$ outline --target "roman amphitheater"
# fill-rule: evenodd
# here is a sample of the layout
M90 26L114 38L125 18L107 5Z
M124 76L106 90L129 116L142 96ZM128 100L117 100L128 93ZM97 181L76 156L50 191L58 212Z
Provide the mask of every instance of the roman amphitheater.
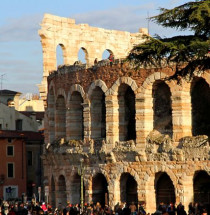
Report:
M147 212L156 212L156 206L161 202L167 203L171 202L184 204L187 209L190 202L210 203L210 193L208 189L210 182L210 154L209 145L210 125L210 71L201 71L191 80L182 80L178 82L166 79L173 74L172 68L155 68L135 70L124 60L133 46L144 41L143 35L148 33L146 29L140 29L138 33L132 33L92 27L87 24L74 24L76 20L45 14L39 32L43 49L43 79L39 87L41 95L46 104L45 127L45 150L42 156L44 167L44 185L49 188L49 202L54 205L80 202L81 188L83 188L84 202L99 202L103 205L108 204L112 207L121 202L144 202ZM56 57L56 47L61 46L63 53L64 64L57 68ZM102 60L102 55L105 50L114 55L115 60L112 66L108 60ZM85 52L86 64L79 64L78 59L78 52L80 48ZM95 57L99 61L94 64ZM81 187L81 179L85 184ZM81 178L81 171L85 173Z

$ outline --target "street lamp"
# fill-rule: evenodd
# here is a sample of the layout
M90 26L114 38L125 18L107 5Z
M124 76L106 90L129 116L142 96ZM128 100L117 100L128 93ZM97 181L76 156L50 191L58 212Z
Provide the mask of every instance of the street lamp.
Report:
M84 160L82 157L80 160L80 168L78 169L78 173L81 177L81 203L80 201L81 208L81 212L83 212L84 200L83 191L83 187L84 173L84 168L85 170L84 165Z

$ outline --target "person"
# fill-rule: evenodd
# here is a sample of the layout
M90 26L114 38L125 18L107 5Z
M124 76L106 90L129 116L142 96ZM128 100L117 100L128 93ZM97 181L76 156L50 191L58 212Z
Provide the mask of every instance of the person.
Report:
M98 62L97 58L95 58L94 63L95 66Z
M137 213L136 214L136 209L137 209L135 204L134 203L133 201L129 207L130 211L131 211L131 215L136 215Z
M139 214L141 215L145 215L146 213L145 209L144 208L144 203L139 203Z
M111 52L108 58L110 62L111 67L112 66L114 62L114 57L112 53Z

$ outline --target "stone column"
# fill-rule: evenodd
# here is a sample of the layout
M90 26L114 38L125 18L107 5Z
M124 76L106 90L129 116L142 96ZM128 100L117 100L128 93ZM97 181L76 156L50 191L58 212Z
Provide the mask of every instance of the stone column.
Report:
M181 175L179 178L178 182L177 193L176 203L179 204L180 201L184 206L186 211L188 210L188 206L190 202L193 202L193 197L194 193L193 188L193 176L185 176ZM185 168L187 168L186 166Z
M120 204L120 181L119 181L115 179L111 179L109 182L108 188L109 198L109 205L113 210L114 208L117 204Z
M144 154L146 143L146 138L148 135L153 129L153 99L151 95L149 94L144 94L140 93L136 95L136 127L137 137L136 142L137 142L136 146L138 150Z
M55 70L56 70L56 49L54 45L54 41L49 39L46 39L44 35L40 34L41 38L42 38L41 40L43 51L43 78L41 84L39 84L39 90L42 97L45 101L47 98L47 78L52 71Z
M85 193L84 202L86 203L90 203L92 200L92 179L91 181L88 177L87 180L85 177L84 181L85 187Z
M118 104L117 95L106 95L105 101L106 103L106 139L107 143L109 143L111 148L114 147L116 141L119 141L119 119Z
M173 134L173 138L175 142L178 142L180 138L182 138L186 136L191 136L192 134L192 126L191 107L191 101L190 88L190 84L183 81L182 86L177 85L172 88L171 87L172 95L172 112Z
M91 133L90 128L91 124L90 119L90 105L88 100L86 99L82 105L83 105L83 114L84 122L83 120L84 128L84 139L85 139L89 140L90 138L90 134L91 136L90 131Z

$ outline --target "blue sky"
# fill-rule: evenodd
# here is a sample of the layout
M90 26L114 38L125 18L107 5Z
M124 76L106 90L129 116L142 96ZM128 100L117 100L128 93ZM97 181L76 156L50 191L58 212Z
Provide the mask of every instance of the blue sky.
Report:
M48 13L64 17L75 18L77 23L87 23L92 26L100 27L110 29L123 30L133 32L138 32L138 29L142 27L147 27L148 23L147 20L148 14L151 16L158 14L158 8L162 7L167 8L172 8L181 4L188 2L188 0L103 0L24 0L1 0L0 9L0 77L3 77L2 84L2 89L8 89L21 92L22 93L38 93L38 89L37 84L41 83L43 71L42 62L42 49L38 32L44 13ZM181 33L171 29L165 29L150 22L149 27L150 35L158 34L162 36L170 36Z

